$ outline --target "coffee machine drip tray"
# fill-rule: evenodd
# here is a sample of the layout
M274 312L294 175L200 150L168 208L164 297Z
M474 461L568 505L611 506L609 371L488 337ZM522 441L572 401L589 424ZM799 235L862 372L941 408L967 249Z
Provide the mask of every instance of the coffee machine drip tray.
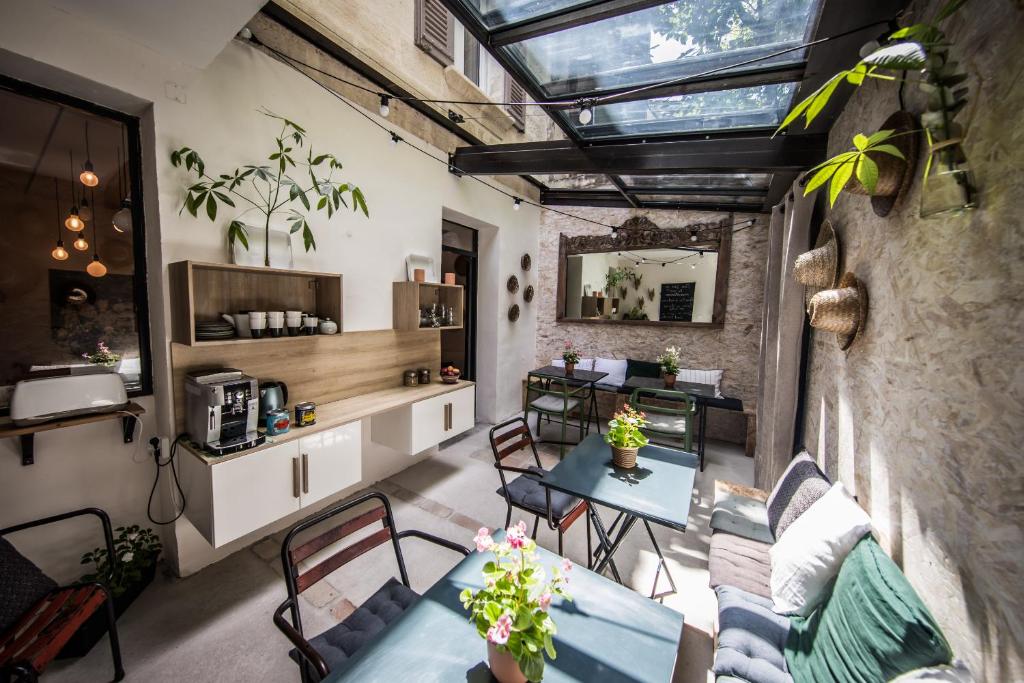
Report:
M265 436L256 432L248 432L248 433L235 437L212 442L205 444L203 450L213 455L220 456L226 455L234 453L259 446L265 443Z

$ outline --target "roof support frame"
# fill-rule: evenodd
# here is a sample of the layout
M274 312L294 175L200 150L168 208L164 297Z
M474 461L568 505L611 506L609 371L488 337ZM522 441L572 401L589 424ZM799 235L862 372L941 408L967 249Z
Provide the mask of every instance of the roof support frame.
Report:
M603 2L593 2L577 7L573 7L542 16L521 21L511 25L490 31L488 44L499 47L567 29L619 16L662 4L666 4L673 0L607 0Z

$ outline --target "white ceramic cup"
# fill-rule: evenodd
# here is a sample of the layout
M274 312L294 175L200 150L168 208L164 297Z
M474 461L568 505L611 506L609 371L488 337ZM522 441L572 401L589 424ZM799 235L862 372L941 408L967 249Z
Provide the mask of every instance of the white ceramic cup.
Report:
M301 311L295 310L289 310L285 312L286 317L290 318L301 319L302 315L303 315Z
M269 326L274 327L279 327L283 326L284 320L284 316L283 312L268 312L267 317L268 322Z
M264 329L267 324L267 316L266 312L252 312L248 313L250 329Z

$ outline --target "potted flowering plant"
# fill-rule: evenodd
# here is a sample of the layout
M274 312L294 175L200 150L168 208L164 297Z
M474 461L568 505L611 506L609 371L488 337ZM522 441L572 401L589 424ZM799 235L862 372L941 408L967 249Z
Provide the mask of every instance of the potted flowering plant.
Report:
M499 543L495 542L486 526L480 529L474 540L478 552L493 552L495 559L484 564L483 573L485 587L475 592L468 588L459 595L464 608L470 611L470 620L475 624L479 634L487 643L489 667L499 683L520 683L543 680L546 654L552 661L557 656L553 643L556 627L548 612L555 595L571 600L564 588L573 564L567 559L563 559L560 567L552 567L552 576L549 581L535 551L536 543L526 535L526 522L520 521L505 531L505 540Z
M89 363L96 365L101 365L105 367L113 367L121 360L121 355L114 353L102 340L97 343L96 351L92 353L83 353L82 357L89 361Z
M670 389L674 387L680 364L680 357L679 348L672 346L665 349L664 353L657 357L657 361L661 364L664 375L665 387Z
M572 341L565 341L564 350L562 356L565 366L565 373L568 375L572 375L574 371L575 365L581 359L578 350L574 348Z
M627 403L621 412L616 413L609 422L609 427L604 439L611 446L614 466L629 469L635 467L639 448L645 446L649 443L648 437L641 432L641 428L648 424L644 413L637 411Z

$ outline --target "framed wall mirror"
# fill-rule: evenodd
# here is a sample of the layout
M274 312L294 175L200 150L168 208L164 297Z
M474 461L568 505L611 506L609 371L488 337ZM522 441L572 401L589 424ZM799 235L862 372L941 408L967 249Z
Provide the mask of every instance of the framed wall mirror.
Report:
M559 276L556 317L558 321L612 324L721 327L726 309L731 230L729 221L694 224L681 228L662 229L645 217L635 217L623 224L614 235L568 237L560 235Z

